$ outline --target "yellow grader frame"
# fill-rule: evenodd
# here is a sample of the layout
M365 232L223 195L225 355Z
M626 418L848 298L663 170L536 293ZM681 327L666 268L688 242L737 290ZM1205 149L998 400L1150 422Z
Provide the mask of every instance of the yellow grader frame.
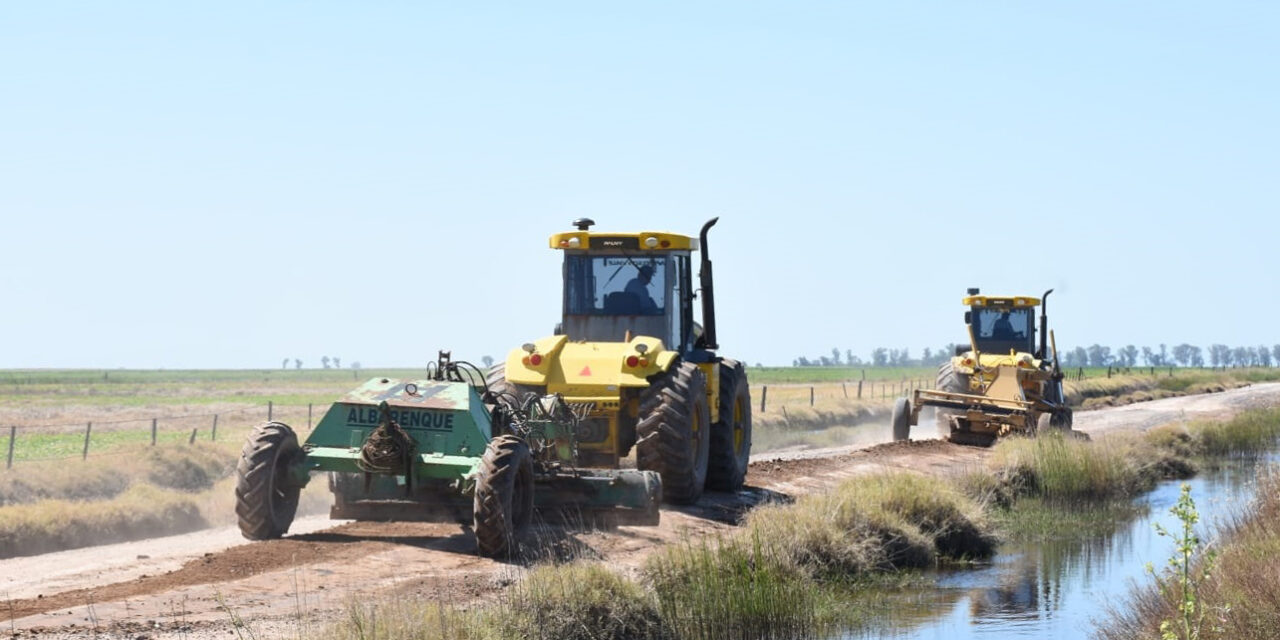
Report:
M1055 340L1042 305L1052 290L1047 291L1041 299L1023 296L1002 297L978 295L978 289L971 289L962 302L971 309L964 315L969 337L968 349L958 348L957 355L939 367L936 389L916 389L911 396L897 399L892 418L895 440L906 440L925 406L934 407L940 437L961 444L989 446L998 438L1012 433L1033 434L1044 428L1071 429L1072 412L1065 402ZM1041 306L1038 347L1033 312L1036 306Z

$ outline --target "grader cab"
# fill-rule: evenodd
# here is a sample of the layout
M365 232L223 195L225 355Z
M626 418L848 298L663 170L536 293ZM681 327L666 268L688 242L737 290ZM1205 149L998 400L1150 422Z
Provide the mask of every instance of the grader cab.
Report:
M896 400L892 418L895 440L907 439L911 425L916 425L923 407L934 406L939 436L960 444L990 446L998 437L1012 433L1035 434L1037 430L1051 428L1070 430L1073 410L1066 404L1054 337L1049 329L1045 304L1052 289L1039 298L1024 296L984 296L974 287L963 301L969 308L964 317L969 339L968 347L957 347L957 355L939 367L936 388L915 390L910 397ZM1038 342L1035 313L1036 306L1041 308Z
M499 394L560 394L581 416L576 433L582 464L615 469L634 450L636 468L660 473L665 501L692 504L706 489L734 491L743 485L751 442L751 404L746 370L740 362L718 356L712 266L708 253L707 232L719 219L708 220L696 238L667 232L611 233L592 232L593 220L574 220L575 230L550 236L550 248L563 252L563 314L554 334L514 349L488 376L490 388ZM700 298L701 323L695 321L695 303Z

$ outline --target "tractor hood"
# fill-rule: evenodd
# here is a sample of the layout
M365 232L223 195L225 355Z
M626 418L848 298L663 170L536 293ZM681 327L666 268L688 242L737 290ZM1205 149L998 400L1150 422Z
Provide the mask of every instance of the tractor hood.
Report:
M676 353L665 348L660 339L640 335L627 342L569 342L565 336L553 336L536 342L511 352L506 361L506 374L509 381L521 385L545 386L549 393L560 393L566 396L615 395L622 387L645 387L649 385L647 378L668 369L676 357Z

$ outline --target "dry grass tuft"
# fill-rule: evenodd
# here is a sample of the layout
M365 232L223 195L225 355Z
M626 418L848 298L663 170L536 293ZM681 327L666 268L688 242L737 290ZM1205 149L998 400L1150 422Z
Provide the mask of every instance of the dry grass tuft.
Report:
M49 500L0 509L0 557L30 555L71 548L191 531L206 526L195 499L189 495L148 485L135 485L114 498L92 502Z

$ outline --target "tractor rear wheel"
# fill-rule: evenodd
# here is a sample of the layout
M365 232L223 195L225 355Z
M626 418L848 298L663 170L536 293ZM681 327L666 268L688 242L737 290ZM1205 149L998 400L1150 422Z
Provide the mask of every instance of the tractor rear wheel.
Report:
M236 469L237 481L235 490L236 508L240 529L244 537L251 540L278 539L286 533L296 514L301 487L289 482L289 466L302 452L295 433L289 426L279 422L267 422L256 427L249 436L244 446Z
M970 393L969 384L969 376L958 373L955 369L954 363L950 360L946 360L939 368L937 375L935 388L940 391L955 393ZM957 415L957 411L940 408L935 408L935 418L937 427L938 437L942 439L948 439L952 436L953 422L953 416Z
M749 461L752 431L751 402L747 375L744 367L739 361L724 359L720 364L719 420L711 426L709 459L706 484L709 489L721 491L737 491L743 485Z
M911 407L910 400L905 398L899 398L895 401L892 412L892 428L894 441L904 441L910 438L910 421Z
M530 523L533 511L534 483L532 459L528 445L520 438L510 435L502 435L490 441L481 460L475 486L473 528L480 555L492 558L505 558L516 550L518 534Z
M701 496L706 482L709 458L710 415L704 374L693 363L680 362L669 372L655 378L641 396L635 449L638 469L657 471L662 479L664 500L677 504L692 504Z

